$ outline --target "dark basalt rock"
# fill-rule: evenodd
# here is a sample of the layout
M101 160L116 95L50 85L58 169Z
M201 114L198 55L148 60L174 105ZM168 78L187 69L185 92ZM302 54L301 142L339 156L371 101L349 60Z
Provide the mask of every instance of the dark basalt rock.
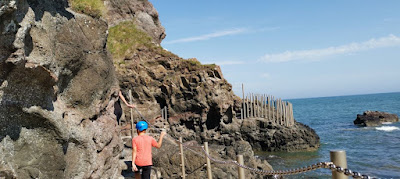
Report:
M382 125L383 122L398 122L399 120L398 116L396 114L392 114L384 112L376 111L366 111L361 115L362 114L357 114L357 117L355 121L354 119L354 123L355 125L364 126L368 126L366 127L373 126L378 126Z
M252 146L253 150L260 151L308 151L317 149L320 145L319 141L319 137L314 130L307 126L303 124L296 122L293 126L289 127L278 125L261 118L245 120L242 125L241 130L241 135L243 139L249 142Z

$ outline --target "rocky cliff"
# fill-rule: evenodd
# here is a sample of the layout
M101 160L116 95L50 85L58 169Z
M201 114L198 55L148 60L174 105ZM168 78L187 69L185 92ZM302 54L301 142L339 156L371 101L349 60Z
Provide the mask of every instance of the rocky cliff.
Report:
M225 80L220 68L215 65L203 65L195 59L183 59L163 49L159 44L165 36L164 29L159 22L158 13L148 1L138 0L83 0L0 0L0 176L12 178L116 178L122 173L117 161L125 156L121 156L122 151L129 148L129 144L123 145L114 113L114 104L117 99L117 93L121 89L127 98L127 90L132 90L134 101L141 113L157 128L167 128L171 136L175 138L182 136L184 140L200 143L208 141L216 157L227 160L233 160L237 154L244 154L248 165L265 169L272 169L268 164L255 158L252 150L285 151L312 149L318 147L319 140L314 131L298 123L295 128L287 128L256 119L241 120L236 118L236 114L240 109L240 98L234 95L231 85ZM176 143L166 142L165 148L155 152L155 161L164 177L174 177L179 169L175 155ZM217 166L218 172L214 174L217 179L237 175L234 167ZM190 158L188 172L194 171L200 158L188 154ZM163 107L169 107L168 120L164 121L158 117ZM196 170L196 176L205 176L205 170ZM129 119L131 115L126 108L124 118ZM258 177L250 172L247 176ZM134 114L135 119L139 119L139 114ZM177 167L169 167L171 163Z
M0 173L10 178L113 178L119 175L118 159L122 147L121 140L118 136L113 108L118 90L118 84L112 62L106 50L107 32L108 27L105 21L68 10L68 2L63 0L48 1L44 0L18 0L14 1L2 0L0 4L0 139Z

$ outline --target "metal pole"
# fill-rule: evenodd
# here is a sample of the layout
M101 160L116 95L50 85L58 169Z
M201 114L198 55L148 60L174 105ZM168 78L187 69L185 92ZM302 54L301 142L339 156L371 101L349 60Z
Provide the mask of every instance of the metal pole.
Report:
M212 179L211 163L209 158L206 156L207 169L207 173L208 179ZM204 145L206 153L209 154L208 146L208 142L204 142Z
M184 158L183 148L182 141L182 137L179 137L179 140L180 144L179 142L180 150L181 158L181 162L182 178L185 179L186 177L185 171Z
M161 111L162 119L165 120L164 113L164 108L162 108Z
M330 158L334 165L339 166L345 169L346 167L347 169L347 165L346 152L343 150L333 150L331 151L330 152ZM345 174L334 171L332 171L332 179L348 179L348 178Z
M238 175L239 179L245 179L245 176L244 169L238 166ZM244 165L243 156L244 155L237 155L237 161L240 165Z
M131 135L132 139L134 135L134 130L133 115L133 110L134 109L130 108L130 112L131 126ZM129 94L130 104L134 103L133 102L132 92L133 91L129 90Z
M164 113L165 120L168 120L168 109L166 105L164 108L164 112L165 114Z

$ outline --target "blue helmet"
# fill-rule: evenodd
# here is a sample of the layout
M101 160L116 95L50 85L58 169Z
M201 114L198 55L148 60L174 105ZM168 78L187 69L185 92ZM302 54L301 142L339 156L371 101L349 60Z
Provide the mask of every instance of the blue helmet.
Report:
M136 129L140 131L146 130L148 127L148 126L147 122L143 121L139 121L136 125Z

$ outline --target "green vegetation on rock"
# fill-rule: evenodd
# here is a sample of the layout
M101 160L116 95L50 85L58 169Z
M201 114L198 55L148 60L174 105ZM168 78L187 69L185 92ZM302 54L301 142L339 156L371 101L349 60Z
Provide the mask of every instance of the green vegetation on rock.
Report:
M156 47L152 42L151 37L144 32L136 28L135 24L131 21L127 21L119 24L109 29L109 33L108 37L107 46L108 50L112 53L114 59L119 59L123 58L127 55L135 52L138 47L143 46L149 48Z
M75 11L78 12L83 13L96 18L100 18L105 9L104 2L103 0L69 0L71 8Z

